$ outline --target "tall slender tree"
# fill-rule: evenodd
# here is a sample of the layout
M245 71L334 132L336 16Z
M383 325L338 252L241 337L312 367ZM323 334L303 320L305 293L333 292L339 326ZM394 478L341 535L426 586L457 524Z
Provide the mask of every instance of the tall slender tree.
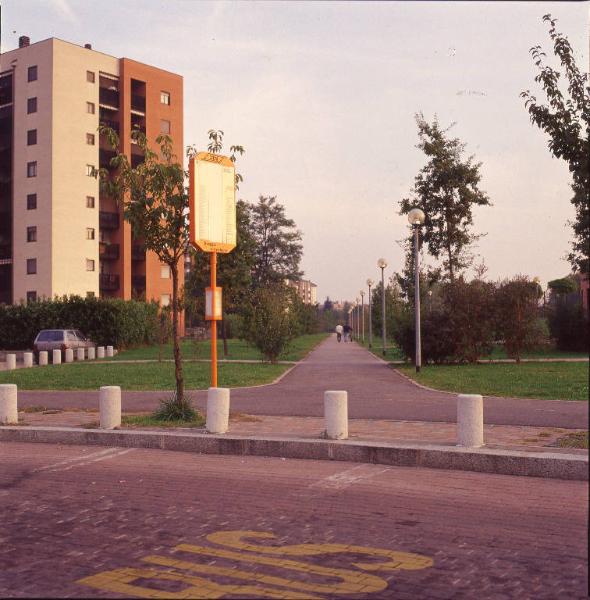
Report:
M303 252L301 241L302 237L293 220L286 217L285 207L276 201L276 196L266 197L261 195L257 203L249 206L252 237L255 242L255 261L253 271L253 284L258 286L281 281L285 279L297 279L303 274L300 268L300 263Z
M420 141L417 147L422 150L429 160L416 176L411 198L402 198L400 214L407 214L415 205L425 212L426 218L421 235L429 253L435 258L443 257L443 265L451 282L455 279L459 272L471 264L472 256L469 252L469 246L481 236L474 234L470 231L473 221L472 209L474 205L485 206L490 204L487 194L479 188L481 177L480 171L481 163L475 163L473 155L466 158L462 156L465 146L458 138L451 138L447 135L450 128L442 129L436 118L429 124L420 112L416 117Z
M549 25L549 35L553 44L553 51L562 66L567 82L567 91L560 82L561 74L545 62L547 55L542 50L540 44L529 49L538 72L534 79L542 87L546 97L546 103L538 102L536 97L528 90L523 91L520 95L524 100L532 122L549 135L549 149L554 156L566 161L572 176L573 197L571 201L575 208L575 219L572 224L574 238L568 258L573 269L588 274L590 269L590 145L589 137L590 129L590 91L588 73L580 70L576 63L573 49L568 39L556 30L556 20L546 13L542 20Z

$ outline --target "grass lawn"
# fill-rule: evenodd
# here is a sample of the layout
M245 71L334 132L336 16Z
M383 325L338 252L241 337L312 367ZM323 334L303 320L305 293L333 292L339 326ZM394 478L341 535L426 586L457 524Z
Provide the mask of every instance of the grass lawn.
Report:
M589 449L589 431L584 431L582 432L572 433L562 437L557 440L557 446L564 448L574 448Z
M537 350L528 352L524 352L521 358L533 359L554 358L583 358L588 359L588 354L583 352L576 352L564 351L553 348L544 348ZM504 359L509 358L506 353L503 347L499 346L495 346L489 355L481 357L481 360L496 359Z
M13 383L23 390L98 390L101 385L119 385L125 390L172 390L175 386L173 363L131 363L119 364L110 361L109 363L73 363L0 372L0 383ZM289 365L253 364L226 364L218 365L219 385L225 387L237 387L271 383L276 378L288 369ZM210 384L210 365L206 363L184 363L183 370L186 389L207 389Z
M381 337L377 337L373 336L371 350L368 346L368 338L365 334L365 340L356 340L359 344L379 357L389 361L401 361L405 360L405 355L392 340L387 340L386 349L386 354L383 356L383 346Z
M399 371L424 385L437 389L461 393L476 393L484 395L543 399L556 399L588 401L588 363L579 363L557 362L553 363L489 364L467 365L439 365L423 367L420 373L416 374L413 366L400 366Z
M292 341L287 350L278 360L297 361L301 359L320 342L329 335L323 333L300 336ZM242 340L234 339L228 339L228 360L263 360L260 352L253 346ZM181 343L182 355L184 359L210 359L210 340L183 340ZM114 361L123 360L159 360L159 345L136 348L122 351L110 360ZM162 359L173 359L172 344L165 344L162 349ZM219 339L217 343L218 351L218 359L223 359L223 341Z

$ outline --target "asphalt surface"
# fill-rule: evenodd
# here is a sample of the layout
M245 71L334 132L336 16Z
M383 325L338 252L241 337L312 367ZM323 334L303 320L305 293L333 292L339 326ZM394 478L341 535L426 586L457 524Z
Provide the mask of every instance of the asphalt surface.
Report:
M276 384L260 387L233 389L231 393L231 410L256 415L293 416L323 416L323 392L330 389L348 390L349 417L353 419L380 419L451 422L456 421L456 395L426 390L415 385L357 344L337 343L334 335L322 343ZM486 397L484 405L484 419L486 424L565 427L578 428L588 421L588 403L561 401ZM19 391L19 407L44 406L50 408L98 408L98 391ZM123 411L153 410L167 392L143 392L123 391ZM202 409L206 407L206 391L192 392L196 405ZM95 368L109 368L106 364Z

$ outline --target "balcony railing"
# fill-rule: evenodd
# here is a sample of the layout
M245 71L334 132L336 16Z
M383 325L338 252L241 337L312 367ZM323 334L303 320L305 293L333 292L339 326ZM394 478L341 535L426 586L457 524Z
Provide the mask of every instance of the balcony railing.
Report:
M115 274L107 273L99 273L99 289L109 291L114 291L119 289L119 275Z
M135 261L143 261L146 259L145 252L145 247L139 244L133 244L132 247L132 260Z
M138 289L145 288L146 286L146 279L145 275L140 275L136 276L132 276L132 287Z
M119 257L119 244L110 244L101 242L99 245L99 258L102 260L117 260Z
M131 110L139 112L145 113L146 104L145 97L133 94L131 96Z
M103 211L99 211L99 228L107 230L114 230L119 228L120 224L120 218L118 213L109 212Z
M99 90L99 103L108 106L115 107L119 108L119 92L117 91L104 88L101 87Z
M112 129L117 133L119 133L119 123L116 121L111 120L107 119L100 119L101 126L102 125L103 125Z

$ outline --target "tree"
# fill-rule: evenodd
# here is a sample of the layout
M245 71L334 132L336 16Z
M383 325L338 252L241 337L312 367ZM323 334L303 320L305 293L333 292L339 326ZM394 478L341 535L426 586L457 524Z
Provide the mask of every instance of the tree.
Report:
M298 324L295 312L292 305L294 301L294 292L282 283L271 283L263 287L254 288L244 311L244 338L259 349L266 360L275 363L290 342L297 334Z
M590 266L590 210L589 206L590 190L590 144L589 140L590 122L590 88L588 84L588 73L581 72L576 64L573 50L567 38L556 30L556 21L548 13L542 17L544 22L549 24L549 34L553 44L553 51L564 70L567 81L567 92L562 91L560 84L561 73L545 63L546 54L542 50L540 44L529 49L538 72L534 80L541 85L546 97L546 104L537 101L528 89L519 95L525 99L525 106L529 113L532 122L549 135L549 149L554 156L567 162L573 179L572 186L574 194L571 201L575 208L576 215L573 224L574 241L568 259L574 271L579 270L583 273L588 273Z
M172 280L172 331L175 367L176 395L173 403L178 408L190 407L184 396L184 384L179 336L179 317L181 306L179 283L179 271L183 266L183 258L188 239L186 216L189 204L185 186L186 174L173 152L171 138L167 134L156 137L157 151L149 147L145 134L139 130L132 130L131 137L144 154L144 161L134 168L126 155L120 152L119 139L115 131L105 126L99 126L99 132L104 135L116 155L109 161L114 173L106 169L100 169L99 174L103 187L110 196L123 203L125 219L130 223L134 236L142 238L146 249L155 253L160 261L169 267Z
M287 218L284 206L278 203L275 196L267 197L261 195L257 203L249 206L250 220L252 228L251 233L255 243L255 261L253 269L253 284L257 286L280 282L287 278L293 280L301 277L300 262L303 252L301 232L296 229L295 221Z
M547 326L540 318L539 313L538 302L542 295L542 291L538 283L524 276L517 276L512 279L501 282L494 293L495 298L497 321L497 332L504 341L504 346L509 357L514 358L519 363L523 351L535 349L548 340Z
M421 231L422 240L427 246L429 254L436 258L443 257L443 265L452 283L460 271L471 264L472 257L468 251L469 246L481 236L469 232L473 222L472 209L474 205L485 206L490 204L488 196L479 188L481 163L474 163L473 155L465 159L461 156L466 146L457 138L448 138L447 133L451 127L442 130L436 118L432 124L426 122L423 116L420 112L416 117L420 142L417 146L425 153L429 160L416 177L411 198L402 198L400 214L407 214L415 205L425 211L426 219Z

